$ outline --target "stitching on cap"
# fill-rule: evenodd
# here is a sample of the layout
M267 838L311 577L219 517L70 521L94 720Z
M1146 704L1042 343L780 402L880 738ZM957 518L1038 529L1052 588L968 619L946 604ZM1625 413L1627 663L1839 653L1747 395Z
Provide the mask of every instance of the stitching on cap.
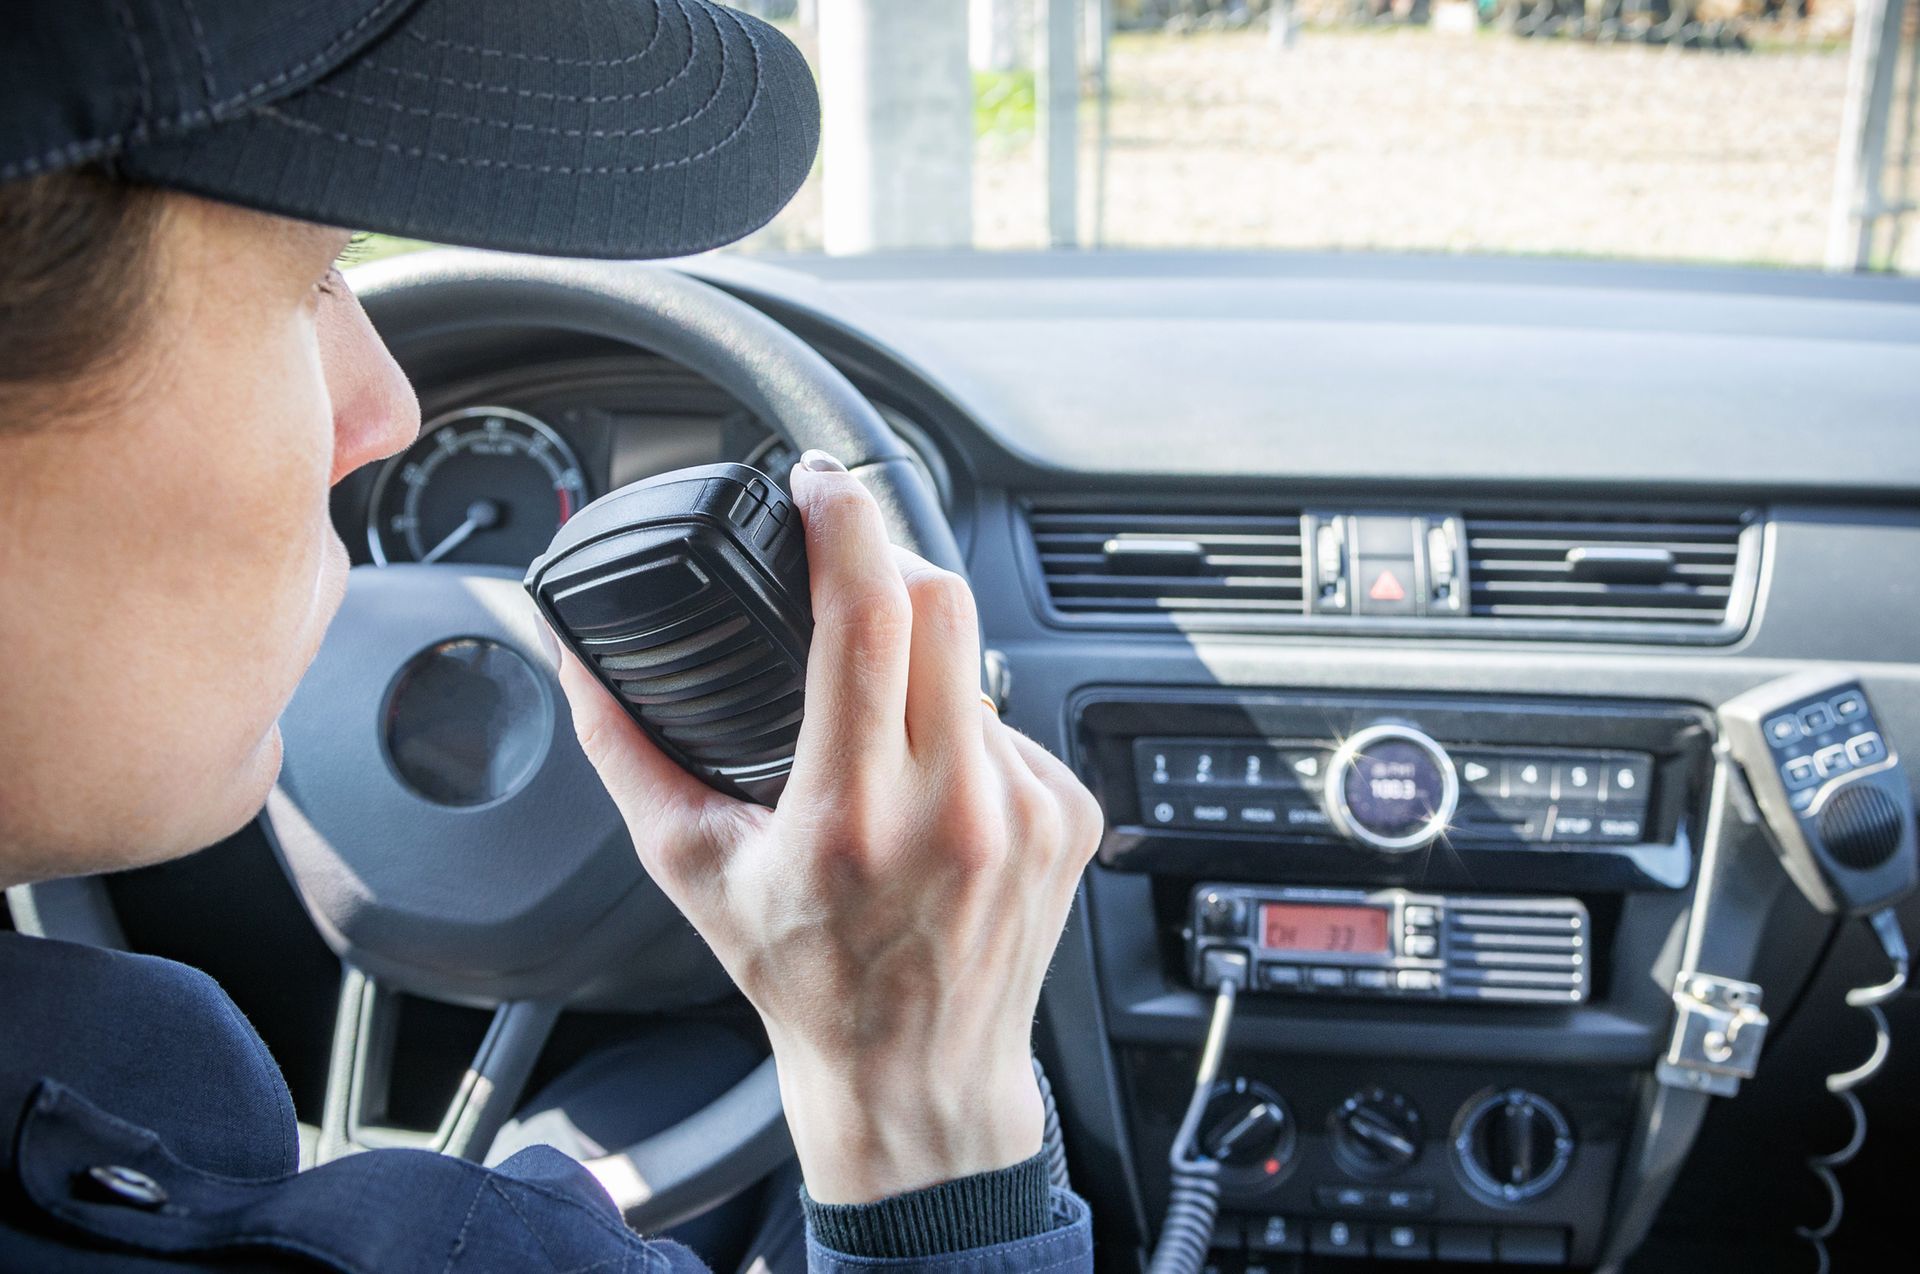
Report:
M409 67L395 67L371 57L360 59L359 67L391 76L474 92L514 96L522 99L583 104L611 104L633 102L667 90L690 72L695 60L695 50L691 34L692 24L683 0L674 0L683 17L688 19L689 47L686 63L666 80L650 88L619 94L573 94L544 90L537 90L434 74ZM702 4L702 11L718 35L718 22L714 8Z
M192 0L179 0L187 16L200 63L202 87L209 103L217 96L213 77L211 56L207 43L205 30Z
M121 24L124 43L137 71L139 90L139 111L131 127L137 133L144 133L153 109L152 82L143 44L139 36L135 20L128 0L117 0L115 7Z
M645 47L634 53L615 58L577 58L499 49L465 43L440 37L431 37L407 27L402 32L409 38L424 45L451 51L512 61L565 67L614 68L628 65L646 58L657 44L665 26L665 17L656 7L656 18L654 30ZM685 17L685 4L680 0L674 1Z
M335 50L354 39L388 11L410 0L378 0L377 4L310 57L219 102L180 113L163 121L141 121L128 128L94 139L83 139L65 143L35 157L0 166L0 180L10 180L120 152L129 140L142 141L154 133L178 132L212 121L305 73L308 69L331 58ZM136 57L143 83L143 97L150 97L145 59ZM123 23L131 22L126 0L117 0ZM138 40L129 32L131 47L138 47Z
M567 175L622 176L689 166L713 156L734 142L744 131L754 115L761 94L759 42L752 29L729 13L728 17L749 41L751 55L752 93L740 120L728 133L706 149L680 158L639 165L610 165L588 166L533 164L502 159L459 155L351 134L288 115L270 105L257 107L252 116L307 134L329 138L335 142L416 159L427 159L461 167ZM469 118L470 124L487 122Z
M714 87L707 99L689 113L665 124L631 129L592 129L556 128L528 122L490 119L454 111L412 106L394 101L351 92L333 85L317 84L312 91L340 100L416 117L484 126L511 132L521 132L570 138L613 139L664 134L694 123L717 103L725 86L728 61L727 43L714 20L714 34L720 50L720 64Z

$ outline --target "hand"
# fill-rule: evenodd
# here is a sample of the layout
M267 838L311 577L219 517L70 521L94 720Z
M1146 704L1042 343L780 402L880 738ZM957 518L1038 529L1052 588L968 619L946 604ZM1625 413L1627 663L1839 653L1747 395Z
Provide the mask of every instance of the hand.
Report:
M662 755L594 678L567 656L561 674L581 743L624 815L646 870L700 932L764 1020L777 1062L785 1108L810 1194L823 1203L861 1203L1019 1162L1040 1150L1044 1114L1030 1062L1030 1032L1041 984L1102 823L1099 806L1061 761L1002 723L978 695L979 651L974 602L964 580L890 544L874 498L832 458L810 451L791 479L805 529L815 624L795 769L774 811L721 796Z

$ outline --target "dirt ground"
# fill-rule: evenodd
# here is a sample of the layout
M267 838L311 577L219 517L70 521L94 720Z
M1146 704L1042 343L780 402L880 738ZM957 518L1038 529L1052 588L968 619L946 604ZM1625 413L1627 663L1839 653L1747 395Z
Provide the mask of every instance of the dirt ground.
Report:
M1098 112L1090 100L1083 109L1081 241L1124 247L1192 246L1483 251L1818 266L1824 251L1847 69L1844 45L1808 46L1735 54L1404 29L1307 29L1280 51L1260 31L1121 36L1115 42L1102 200ZM988 134L975 147L974 241L983 248L1044 246L1042 175L1033 141ZM818 247L818 196L809 190L778 223L764 246ZM1910 225L1899 255L1903 270L1920 273L1920 225Z

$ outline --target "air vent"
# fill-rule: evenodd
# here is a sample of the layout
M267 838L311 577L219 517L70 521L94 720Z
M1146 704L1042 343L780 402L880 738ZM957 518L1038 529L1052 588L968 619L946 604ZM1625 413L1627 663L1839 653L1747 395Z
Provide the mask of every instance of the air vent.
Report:
M1446 961L1449 998L1515 1002L1580 1003L1588 994L1588 919L1585 907L1577 901L1548 899L1526 901L1459 899L1450 904L1446 914Z
M1123 619L1227 617L1245 621L1267 616L1299 616L1303 610L1300 516L1296 514L1177 511L1140 507L1122 510L1034 509L1028 515L1046 593L1055 611L1067 617Z
M1742 589L1741 548L1746 525L1742 519L1548 519L1469 515L1465 519L1471 616L1503 620L1657 624L1708 627L1729 624Z

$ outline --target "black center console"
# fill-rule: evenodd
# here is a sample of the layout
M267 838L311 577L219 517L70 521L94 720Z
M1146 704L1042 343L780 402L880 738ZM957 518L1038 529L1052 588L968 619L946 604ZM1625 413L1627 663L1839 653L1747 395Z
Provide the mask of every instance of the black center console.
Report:
M1252 1268L1355 1257L1546 1265L1592 1265L1606 1238L1616 1181L1669 1021L1668 989L1650 974L1687 917L1712 739L1709 715L1690 705L1607 701L1106 689L1082 693L1071 706L1079 769L1104 803L1109 825L1088 890L1093 939L1134 1159L1149 1218L1165 1205L1167 1151L1191 1087L1212 986L1230 976L1244 991L1200 1142L1224 1167L1217 1264Z

